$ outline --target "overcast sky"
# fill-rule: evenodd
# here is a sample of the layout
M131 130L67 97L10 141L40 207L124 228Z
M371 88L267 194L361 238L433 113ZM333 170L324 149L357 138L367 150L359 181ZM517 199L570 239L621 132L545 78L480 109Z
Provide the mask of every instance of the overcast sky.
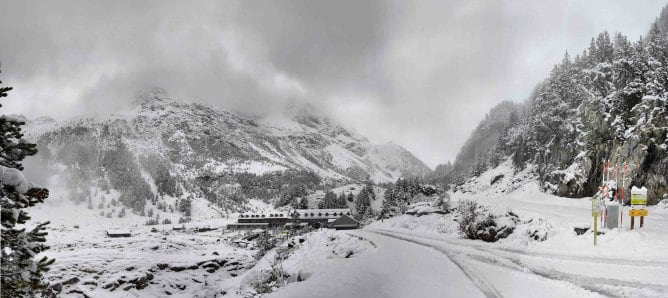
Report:
M60 120L83 115L99 116L124 108L140 90L156 86L166 89L170 95L186 101L201 102L227 109L263 115L291 104L311 103L343 124L379 143L393 141L407 148L432 167L453 159L471 132L492 106L505 99L521 101L563 56L564 51L579 53L588 46L591 37L604 30L625 33L632 41L644 34L667 1L395 1L169 1L26 1L2 0L0 4L0 59L2 66L1 80L15 88L3 103L3 113L19 113L31 117L48 115Z

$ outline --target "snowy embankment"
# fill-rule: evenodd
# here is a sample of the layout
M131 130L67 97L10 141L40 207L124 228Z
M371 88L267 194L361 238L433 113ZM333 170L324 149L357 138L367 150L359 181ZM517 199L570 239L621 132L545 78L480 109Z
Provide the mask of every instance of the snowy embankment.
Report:
M484 297L485 293L478 288L475 283L451 261L435 250L408 242L359 230L346 232L341 231L333 233L348 235L345 242L353 241L357 243L373 243L373 247L367 247L363 253L345 260L338 257L326 257L329 250L323 247L321 238L295 252L295 260L305 260L292 263L288 260L285 268L302 268L306 279L300 282L291 283L266 296L271 297L375 297Z
M361 255L366 254L375 250L375 244L368 240L342 231L322 230L309 233L303 236L298 236L270 251L258 261L257 265L242 275L224 281L221 287L225 297L253 297L254 295L271 293L275 295L282 296L284 292L289 292L293 283L297 283L305 285L311 285L321 279L321 275L326 272L330 266L338 266L351 261ZM298 297L289 295L286 297Z
M458 233L454 214L441 215L435 214L420 216L403 215L368 225L366 230L439 250L450 256L464 267L479 275L481 280L501 296L533 297L539 289L542 297L554 296L559 297L588 296L664 297L668 295L668 218L666 202L650 208L643 228L630 230L627 206L621 228L611 230L601 229L604 234L598 236L598 246L593 246L593 233L589 231L582 235L577 235L573 228L593 225L590 198L574 199L553 196L540 192L537 182L529 180L520 185L512 174L499 178L493 185L487 180L497 177L502 170L497 168L495 173L487 172L475 181L470 181L451 194L454 207L459 200L472 200L500 213L511 210L521 218L513 233L507 238L491 243L466 239ZM544 241L537 240L532 235L536 230L545 236Z

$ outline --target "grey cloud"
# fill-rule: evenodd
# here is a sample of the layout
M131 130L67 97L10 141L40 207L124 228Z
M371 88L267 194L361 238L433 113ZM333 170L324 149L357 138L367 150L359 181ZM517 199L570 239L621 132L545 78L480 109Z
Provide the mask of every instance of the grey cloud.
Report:
M381 1L291 1L242 1L234 18L235 27L245 38L263 46L264 59L275 68L306 84L312 92L311 97L323 97L322 93L327 93L353 89L364 90L374 89L380 84L379 53L386 39L387 20L386 13L388 3Z
M310 1L217 1L197 2L175 1L0 1L0 59L3 63L2 80L16 88L4 103L5 113L21 113L33 117L45 114L61 119L79 115L101 115L121 109L130 102L138 91L158 85L175 97L188 101L197 101L247 113L264 114L294 102L308 102L322 109L345 125L355 129L377 142L394 141L411 150L431 166L453 159L469 134L491 106L504 99L523 100L567 50L577 54L588 45L589 38L603 30L620 31L635 39L648 28L666 1L625 2L621 1Z

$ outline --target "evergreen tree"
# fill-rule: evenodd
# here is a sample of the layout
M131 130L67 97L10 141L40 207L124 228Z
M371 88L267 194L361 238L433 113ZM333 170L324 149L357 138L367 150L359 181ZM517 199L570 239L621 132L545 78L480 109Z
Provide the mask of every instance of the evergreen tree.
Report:
M308 199L306 197L302 197L299 201L298 209L308 209Z
M367 180L365 184L365 188L369 196L370 200L374 200L376 199L376 195L373 187L373 183L371 180Z
M667 45L666 36L657 23L654 23L647 37L647 41L646 45L649 56L658 62L665 62L667 55Z
M382 209L381 211L382 215L390 215L394 213L395 209L397 206L396 198L394 194L394 189L395 191L394 185L390 184L387 189L385 193L385 197L383 202Z
M595 39L592 37L588 50L588 55L586 55L586 66L588 67L592 67L598 63L599 59L598 50L596 46Z
M179 211L183 212L187 217L190 217L191 215L192 201L190 198L188 198L180 200Z
M348 206L346 202L346 198L344 194L342 192L336 199L334 208L347 208Z
M358 195L356 200L355 209L356 215L355 215L358 220L361 220L367 218L370 212L370 195L366 188L363 188Z
M605 32L599 34L596 40L596 45L598 60L599 63L610 62L612 61L614 52L613 47L611 40L607 31L603 31Z
M25 179L21 173L22 167L21 162L25 157L37 154L36 145L28 142L24 138L20 128L26 123L15 117L3 115L0 119L0 191L2 255L1 263L2 279L2 297L23 297L36 296L39 291L48 285L42 281L43 274L48 271L54 260L44 257L36 261L34 256L50 248L45 244L46 228L49 222L39 223L29 231L25 225L30 219L26 209L41 203L47 198L49 193L47 189L36 187ZM0 98L5 97L12 88L0 86Z
M339 208L334 206L338 205L336 201L337 199L336 195L332 192L330 191L325 192L325 196L322 200L318 205L318 208L323 209L324 209Z
M633 49L631 44L628 40L627 37L620 33L615 34L614 47L614 59L616 60L628 58L632 55Z

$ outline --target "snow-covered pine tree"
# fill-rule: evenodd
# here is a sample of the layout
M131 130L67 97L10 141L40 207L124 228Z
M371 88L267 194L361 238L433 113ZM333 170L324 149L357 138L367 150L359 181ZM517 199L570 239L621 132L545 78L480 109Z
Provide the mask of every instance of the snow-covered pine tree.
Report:
M359 193L355 202L355 213L356 211L355 217L359 220L365 219L368 214L368 210L370 207L370 195L366 187L365 187Z
M47 189L37 187L26 180L20 171L24 169L20 163L25 157L37 154L36 145L24 140L21 128L25 123L16 117L4 115L0 117L0 192L2 255L1 261L2 297L29 297L37 295L39 291L48 285L42 281L43 275L55 260L44 257L35 261L34 256L50 248L45 244L46 228L48 222L38 223L28 231L25 225L30 218L26 209L42 202L47 198L49 193ZM0 86L0 97L5 97L12 88Z
M308 199L306 197L303 197L299 200L299 204L298 209L308 209Z
M392 215L397 207L396 196L395 198L394 191L394 185L390 184L387 188L385 192L385 196L382 207L381 214L381 215L385 216L386 215Z
M369 179L368 178L365 184L365 187L369 196L370 200L376 200L376 195L373 186L373 182Z
M336 202L336 196L333 192L329 191L327 191L324 197L318 205L319 208L324 209L335 208Z
M607 31L603 31L605 32L599 34L596 40L598 59L599 63L611 62L613 58L614 51L612 42Z
M346 201L346 197L344 193L341 193L337 198L336 204L337 208L348 208L348 205Z
M180 200L179 211L183 212L187 217L190 217L191 216L192 206L192 201L190 198L188 198Z

